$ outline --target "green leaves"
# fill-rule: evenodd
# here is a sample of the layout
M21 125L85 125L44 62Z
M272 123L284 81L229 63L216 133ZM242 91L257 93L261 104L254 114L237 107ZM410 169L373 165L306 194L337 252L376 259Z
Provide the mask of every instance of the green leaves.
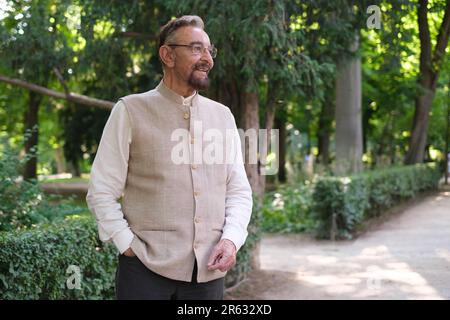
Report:
M263 217L262 226L262 230L268 232L279 232L283 233L300 232L312 229L314 225L314 222L310 215L312 204L312 187L303 184L299 184L294 186L283 186L274 192L266 193L263 200L262 213Z
M40 223L54 221L61 219L66 215L80 212L84 209L70 205L67 201L57 205L49 203L57 197L45 196L36 181L19 181L19 170L24 161L19 161L16 153L12 151L9 145L4 138L0 137L0 148L3 150L0 153L0 231L6 231L18 229L28 228Z
M114 279L117 251L112 245L104 245L98 240L95 220L91 217L72 217L58 225L42 225L30 230L15 232L0 232L0 294L0 299L112 299L114 295ZM71 264L80 268L81 274L81 288L70 290L65 283L70 275L66 271Z

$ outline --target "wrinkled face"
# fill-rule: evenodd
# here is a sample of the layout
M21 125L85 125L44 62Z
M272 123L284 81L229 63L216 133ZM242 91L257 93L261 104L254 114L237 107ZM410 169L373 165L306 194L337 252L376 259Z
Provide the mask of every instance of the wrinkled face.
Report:
M214 62L208 50L204 50L199 53L194 53L192 47L178 46L170 46L170 47L174 54L174 59L173 70L176 77L190 87L196 90L206 89L209 84L208 72L213 68ZM205 48L209 48L211 45L208 35L200 28L188 26L189 27L183 27L175 31L174 38L169 42L170 44L185 45L192 45L197 44L201 45Z

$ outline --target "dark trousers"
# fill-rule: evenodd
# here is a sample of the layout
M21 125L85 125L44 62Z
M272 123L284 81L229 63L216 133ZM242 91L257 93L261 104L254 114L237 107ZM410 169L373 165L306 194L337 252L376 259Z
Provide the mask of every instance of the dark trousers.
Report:
M119 255L119 262L116 274L116 298L119 300L222 300L224 289L224 277L204 283L197 283L196 279L197 273L197 264L195 264L191 282L187 282L174 280L164 277L151 271L136 257L128 257L124 255Z

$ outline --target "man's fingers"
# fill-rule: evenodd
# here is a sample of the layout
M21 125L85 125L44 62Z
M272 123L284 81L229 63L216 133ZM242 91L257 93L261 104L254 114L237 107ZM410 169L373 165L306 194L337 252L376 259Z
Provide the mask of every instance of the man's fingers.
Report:
M235 250L234 243L232 247L226 242L229 240L222 240L214 249L212 253L208 262L208 270L212 271L218 269L223 272L228 271L235 263Z
M224 272L230 269L234 264L234 260L233 256L227 255L222 255L219 260L218 260L216 265L212 266L215 268L209 270L214 270L218 269L223 272Z
M208 264L208 269L211 271L215 270L221 267L221 262L223 259L224 258L220 255L218 256L217 256L215 260L210 264Z
M212 253L208 261L208 266L210 266L214 265L220 256L222 252L216 248L215 248Z
M219 266L219 270L223 272L227 271L234 265L234 261L235 261L232 256L231 256L226 259L224 259L220 262L222 262Z
M221 257L216 261L217 263L212 265L208 265L208 269L211 271L219 269L219 270L223 272L228 271L235 263L235 259L234 261L233 257L223 258L225 257Z

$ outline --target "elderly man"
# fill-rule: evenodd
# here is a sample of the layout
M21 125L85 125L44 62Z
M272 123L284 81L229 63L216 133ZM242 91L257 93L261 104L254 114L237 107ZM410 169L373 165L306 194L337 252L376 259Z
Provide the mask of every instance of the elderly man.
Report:
M204 29L203 21L198 16L184 16L169 22L160 30L159 56L164 68L164 78L154 90L121 98L114 107L105 127L92 168L87 201L89 208L97 219L100 238L103 242L112 240L120 252L116 280L117 299L223 299L224 275L235 264L237 251L244 244L252 208L251 189L244 169L239 136L233 115L228 108L199 94L198 90L206 89L209 83L208 74L214 64L213 60L217 53ZM223 153L227 156L206 160L209 139L214 141L214 155ZM214 132L215 140L210 137L206 132ZM123 195L121 205L117 200Z

